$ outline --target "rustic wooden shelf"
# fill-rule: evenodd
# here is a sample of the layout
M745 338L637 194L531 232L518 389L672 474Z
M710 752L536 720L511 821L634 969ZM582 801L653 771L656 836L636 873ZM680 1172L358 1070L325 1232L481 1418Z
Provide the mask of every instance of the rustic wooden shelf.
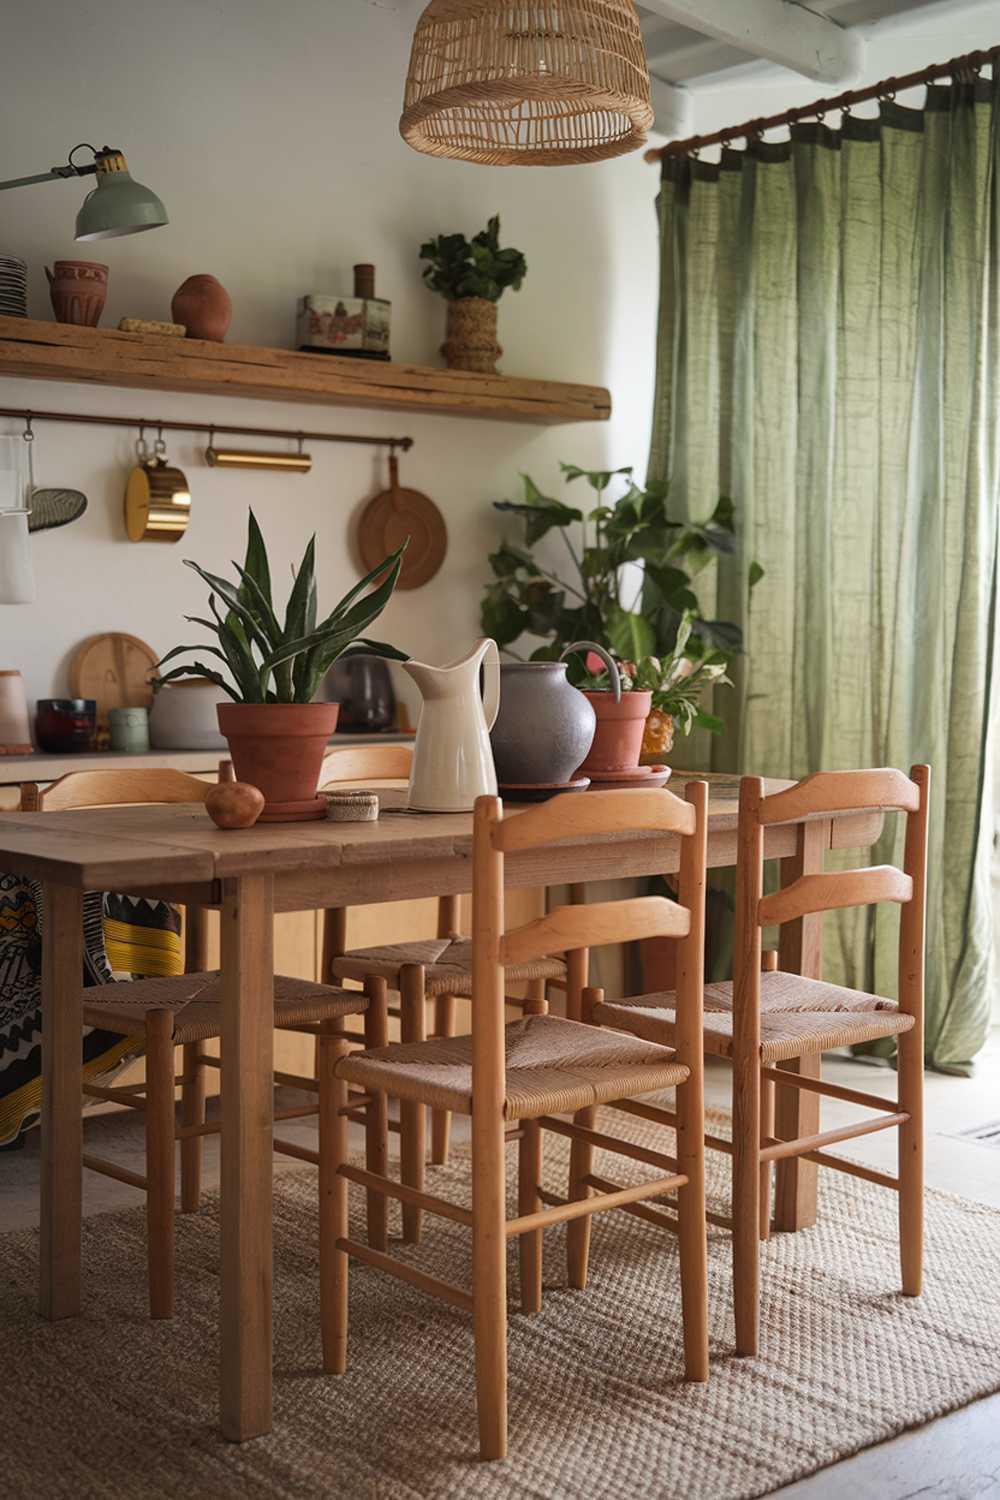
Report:
M2 316L0 320L0 376L81 382L164 391L187 391L255 399L359 407L552 424L609 419L611 409L610 393L605 388L507 376L493 376L403 364L124 332Z

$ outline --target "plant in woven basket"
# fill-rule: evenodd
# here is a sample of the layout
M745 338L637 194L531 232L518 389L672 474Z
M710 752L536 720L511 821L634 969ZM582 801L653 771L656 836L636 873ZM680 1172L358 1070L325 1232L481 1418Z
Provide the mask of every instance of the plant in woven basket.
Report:
M265 798L264 821L286 821L325 816L325 803L315 795L324 750L337 724L339 704L313 701L328 670L350 645L357 644L373 655L406 661L405 653L364 635L389 602L396 585L407 540L348 591L329 615L318 621L314 536L310 540L293 580L282 622L274 607L267 550L257 522L251 510L245 563L233 565L239 578L234 583L186 559L208 586L210 618L186 616L215 635L217 644L176 647L161 660L161 667L179 655L201 651L221 662L225 672L197 660L175 667L160 678L161 684L183 676L209 677L234 701L218 706L219 727L228 741L238 780L259 788Z
M470 242L463 234L442 235L426 242L420 248L420 257L428 262L422 273L426 286L444 297L448 304L446 339L442 349L449 367L495 374L497 360L502 352L496 341L497 314L495 305L506 289L519 290L527 270L526 258L520 250L500 248L500 220L497 214Z

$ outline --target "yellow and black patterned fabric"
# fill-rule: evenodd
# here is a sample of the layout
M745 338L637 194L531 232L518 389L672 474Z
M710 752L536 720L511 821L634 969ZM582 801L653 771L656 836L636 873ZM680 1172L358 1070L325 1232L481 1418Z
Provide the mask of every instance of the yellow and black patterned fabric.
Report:
M44 935L44 909L41 883L18 875L0 874L0 1148L13 1144L38 1120L41 1108L41 964ZM84 899L84 960L82 984L89 987L133 979L183 973L180 913L167 902L107 893L88 893ZM89 1081L111 1076L121 1065L142 1050L140 1039L84 1026L82 1039L83 1077Z

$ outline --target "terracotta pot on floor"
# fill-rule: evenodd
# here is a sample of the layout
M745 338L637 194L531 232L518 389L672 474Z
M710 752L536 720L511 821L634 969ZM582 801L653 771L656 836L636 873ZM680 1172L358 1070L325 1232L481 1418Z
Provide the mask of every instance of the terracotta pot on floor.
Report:
M266 799L260 822L290 822L326 817L325 800L317 796L317 785L328 742L336 727L339 711L338 703L280 704L250 704L229 703L217 705L219 726L228 742L237 781L257 787Z

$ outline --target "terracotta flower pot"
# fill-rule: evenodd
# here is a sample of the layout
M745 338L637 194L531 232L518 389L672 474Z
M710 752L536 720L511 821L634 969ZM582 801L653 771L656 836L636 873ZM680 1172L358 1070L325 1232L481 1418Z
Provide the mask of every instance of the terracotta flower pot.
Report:
M280 704L252 704L226 703L217 707L219 727L228 741L237 781L259 788L266 801L259 821L285 822L324 818L326 814L325 800L317 796L317 786L327 744L336 727L339 711L338 703Z
M612 692L588 692L584 694L594 708L597 720L593 742L586 759L575 774L580 778L595 771L600 772L631 770L637 767L647 717L650 711L652 694L648 691L625 692L617 703Z
M497 374L496 364L503 351L497 342L497 304L485 298L471 297L447 302L446 340L440 348L449 368L489 374Z

